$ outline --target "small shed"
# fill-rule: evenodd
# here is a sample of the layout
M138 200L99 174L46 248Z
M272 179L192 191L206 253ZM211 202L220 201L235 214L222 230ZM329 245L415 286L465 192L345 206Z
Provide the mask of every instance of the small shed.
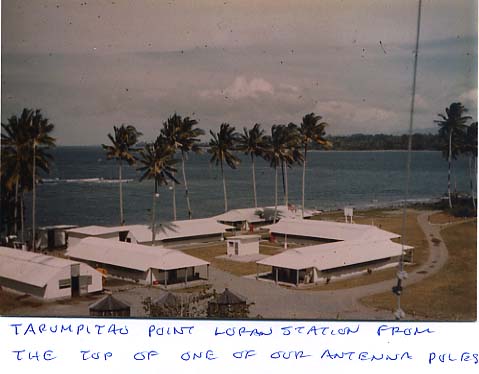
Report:
M66 247L68 244L68 236L66 232L67 230L71 230L77 227L73 225L54 225L52 226L46 226L38 228L37 234L37 238L38 242L37 248L42 249L52 249Z
M90 312L90 316L95 317L130 317L130 306L127 304L115 298L111 295L108 295L96 302L89 307Z
M231 291L227 288L225 288L224 292L216 296L215 300L208 302L208 317L229 318L244 318L248 317L249 311L249 307L246 302L246 298L236 293Z
M227 255L232 256L241 256L255 254L259 254L259 241L261 237L258 235L237 235L239 236L234 236L227 239Z

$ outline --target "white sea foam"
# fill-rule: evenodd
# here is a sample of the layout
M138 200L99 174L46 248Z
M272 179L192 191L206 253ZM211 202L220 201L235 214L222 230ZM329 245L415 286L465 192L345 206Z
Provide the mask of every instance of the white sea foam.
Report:
M71 179L49 178L51 179L46 178L48 179L43 179L43 183L48 184L74 183L97 184L115 184L121 182L117 179L92 178L79 178ZM123 179L122 182L125 183L131 182L135 179Z

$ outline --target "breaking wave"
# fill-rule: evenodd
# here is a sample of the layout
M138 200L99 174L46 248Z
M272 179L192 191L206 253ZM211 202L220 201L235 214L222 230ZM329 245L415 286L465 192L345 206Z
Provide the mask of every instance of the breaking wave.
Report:
M47 179L43 179L43 183L46 184L60 184L67 183L88 184L116 184L120 182L118 179L91 178L86 178L66 179L54 178L51 178ZM123 179L121 182L126 183L134 181L134 179Z

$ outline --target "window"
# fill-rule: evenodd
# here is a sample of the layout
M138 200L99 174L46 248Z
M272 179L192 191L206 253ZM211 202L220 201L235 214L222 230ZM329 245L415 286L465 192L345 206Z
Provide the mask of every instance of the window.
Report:
M59 289L71 288L71 279L62 279L60 280L59 281Z

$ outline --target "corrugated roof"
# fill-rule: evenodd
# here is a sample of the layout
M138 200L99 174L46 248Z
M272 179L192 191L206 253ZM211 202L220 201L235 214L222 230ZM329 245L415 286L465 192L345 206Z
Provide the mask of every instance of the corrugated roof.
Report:
M268 257L257 262L257 264L293 269L302 269L314 267L320 271L382 259L401 255L402 251L402 245L383 239L364 241L366 240L344 241L304 247L288 250L277 255ZM405 246L405 249L411 249L411 246Z
M66 254L71 257L77 259L109 264L142 271L146 271L150 268L166 270L205 265L210 264L207 262L179 251L158 246L152 247L144 245L128 243L93 237L88 237L81 240L73 246L69 248Z
M78 264L78 262L45 255L38 253L30 252L4 247L0 247L0 276L36 286L41 287L45 286L52 277L62 268L69 267L73 264Z
M155 239L159 241L164 240L184 238L207 235L220 234L231 228L230 226L219 223L214 219L210 218L203 218L205 219L184 220L161 222L157 224ZM108 227L106 226L94 226L96 225L77 228L66 231L69 233L76 233L91 236L98 236L127 231L131 232L138 242L150 242L152 238L151 227L147 225L129 225Z
M184 220L161 222L157 225L156 229L155 240L159 241L201 236L219 234L223 233L232 227L222 224L211 218L203 218L205 219ZM132 225L128 226L124 226L131 232L138 242L150 242L152 238L151 227L147 225Z
M108 295L91 305L89 307L90 310L99 311L115 311L130 310L130 306L124 302L119 300L111 295Z
M389 239L401 237L400 235L380 229L375 226L369 225L343 223L337 222L316 220L288 219L283 219L276 224L264 226L273 233L318 238L337 240L350 240L369 239L373 240L380 239Z
M78 227L66 231L70 234L74 233L91 236L96 236L109 234L113 233L117 233L123 231L128 231L127 226L116 226L112 227L93 225L88 226Z
M270 207L250 208L244 208L231 210L227 212L214 217L216 220L224 222L242 222L246 221L250 223L255 223L269 221L273 221L275 206ZM283 205L284 206L278 206L277 219L282 219L287 218L292 219L297 218L301 218L301 209L293 209ZM311 217L313 212L310 210L305 210L305 217Z

